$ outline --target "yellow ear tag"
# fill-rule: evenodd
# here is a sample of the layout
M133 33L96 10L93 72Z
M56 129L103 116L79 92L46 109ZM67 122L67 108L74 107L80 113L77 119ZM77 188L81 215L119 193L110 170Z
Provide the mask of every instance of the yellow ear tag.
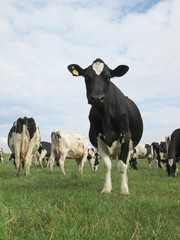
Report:
M79 75L78 71L74 69L73 71L73 75L79 76L77 75Z
M72 71L73 75L78 76L79 74L77 70L76 70L74 66L72 66L72 69L75 69Z

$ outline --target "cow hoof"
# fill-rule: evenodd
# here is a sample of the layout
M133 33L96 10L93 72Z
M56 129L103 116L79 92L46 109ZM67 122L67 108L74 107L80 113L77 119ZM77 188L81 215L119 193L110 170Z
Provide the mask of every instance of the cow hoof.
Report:
M112 191L112 189L104 189L100 192L106 194L110 194Z
M131 194L128 192L121 192L121 194L125 196L129 196Z

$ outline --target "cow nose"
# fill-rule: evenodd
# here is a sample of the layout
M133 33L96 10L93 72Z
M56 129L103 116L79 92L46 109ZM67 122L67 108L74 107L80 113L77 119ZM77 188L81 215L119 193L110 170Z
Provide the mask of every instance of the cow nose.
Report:
M92 103L99 102L103 103L104 101L104 95L91 95L91 101Z

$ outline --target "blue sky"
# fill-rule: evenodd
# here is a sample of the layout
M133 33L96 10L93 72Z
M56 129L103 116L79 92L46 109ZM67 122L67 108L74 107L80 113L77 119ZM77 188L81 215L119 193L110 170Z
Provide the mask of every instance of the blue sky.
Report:
M6 145L8 133L13 123L18 117L33 116L39 125L42 140L50 141L51 132L57 129L61 129L78 132L88 138L89 123L88 116L90 107L87 103L85 88L83 78L73 78L67 69L67 65L75 62L84 68L88 66L97 58L102 58L110 68L114 68L121 64L127 64L130 68L129 72L121 78L111 79L119 88L137 104L140 109L144 123L144 131L141 143L147 143L164 140L165 136L171 133L174 129L179 128L180 110L179 90L180 86L180 44L179 17L180 5L180 0L145 1L141 0L117 0L105 1L99 0L95 1L83 0L76 1L72 0L7 0L0 3L0 83L1 87L0 102L0 145L6 152L10 151Z

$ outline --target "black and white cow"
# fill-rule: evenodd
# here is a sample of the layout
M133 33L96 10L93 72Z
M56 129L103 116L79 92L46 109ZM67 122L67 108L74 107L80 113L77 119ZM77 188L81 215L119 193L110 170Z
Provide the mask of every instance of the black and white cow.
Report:
M34 120L33 118L29 118L26 117L22 118L18 118L14 123L8 135L8 145L11 151L12 151L12 155L11 155L15 160L16 172L16 176L18 177L23 166L24 164L25 171L25 175L28 175L31 162L32 158L35 154L40 144L40 134L39 129L37 124Z
M0 146L0 162L3 163L3 150Z
M153 158L152 156L151 149L151 145L147 144L139 144L132 150L132 154L130 160L130 164L132 168L137 170L137 159L143 159L147 158L149 163L149 167L151 167L151 162Z
M166 142L162 142L164 141L160 142L153 142L151 145L151 150L153 158L153 165L155 169L155 164L157 161L157 168L158 166L164 169L165 171L165 168L163 164L164 163L166 162L167 153L167 149Z
M99 158L100 160L98 152L96 149L92 148L88 150L88 154L87 158L90 162L91 159L94 159L94 164L93 169L94 167L94 172L97 172L98 167L99 163Z
M37 163L38 161L41 167L42 168L43 168L42 161L44 162L45 158L48 162L48 160L51 154L51 143L45 141L41 141L40 144L40 145L35 155L35 164L37 167Z
M130 155L129 151L135 147L139 142L142 136L143 128L142 118L138 109L134 102L123 94L117 86L110 81L111 78L123 76L128 71L129 67L125 65L121 65L112 70L100 59L96 59L91 66L84 69L78 65L72 64L68 66L68 70L75 76L83 76L85 79L88 103L92 105L89 116L90 124L89 137L92 144L98 151L104 163L105 171L105 183L102 192L105 193L112 193L111 168L111 162L110 158L113 156L119 155L118 167L121 174L121 192L124 196L129 194L127 175L127 169Z
M178 165L180 158L180 129L175 129L172 134L166 138L168 150L168 153L166 165L167 169L168 175L169 176L175 177L177 175L178 169Z

